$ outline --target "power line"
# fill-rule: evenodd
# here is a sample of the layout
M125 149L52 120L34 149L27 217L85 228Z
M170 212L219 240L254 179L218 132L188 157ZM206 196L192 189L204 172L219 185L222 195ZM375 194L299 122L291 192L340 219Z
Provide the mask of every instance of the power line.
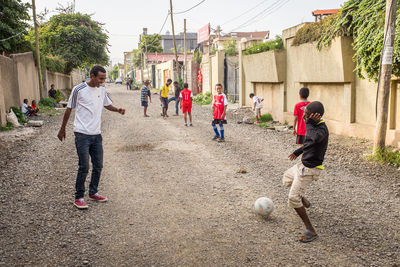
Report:
M255 6L249 9L243 13L238 16L235 17L221 24L220 25L222 26L231 22L241 17L246 14L255 9L266 2L270 1L269 0L265 0L261 2Z
M283 2L279 3L268 12L261 17L260 17L249 23L242 27L245 27L261 21L270 15L276 12L277 11L290 1L291 0L287 0L285 1L281 1Z
M260 21L260 17L264 15L266 15L265 16L261 18L261 20L267 16L278 10L280 8L285 4L291 0L277 0L265 9L260 12L256 15L251 18L242 24L232 30L231 31L231 32L236 30L250 25L258 21Z
M159 32L160 35L165 25L170 14L170 11L168 11L167 15L161 28Z
M178 12L177 12L172 13L176 15L178 14L182 14L188 12L201 4L205 2L205 0L200 1L198 4L197 4L190 8L184 11Z
M16 37L20 35L25 32L25 31L26 30L22 31L14 35L4 39L0 40L0 42L4 42L5 41Z

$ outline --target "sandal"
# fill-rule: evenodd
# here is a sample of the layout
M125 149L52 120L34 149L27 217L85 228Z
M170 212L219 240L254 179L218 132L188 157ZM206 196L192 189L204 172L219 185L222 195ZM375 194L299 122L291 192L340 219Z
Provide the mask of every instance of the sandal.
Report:
M317 239L318 237L318 235L317 234L313 235L309 230L306 230L300 238L299 241L303 243L308 243L313 241Z

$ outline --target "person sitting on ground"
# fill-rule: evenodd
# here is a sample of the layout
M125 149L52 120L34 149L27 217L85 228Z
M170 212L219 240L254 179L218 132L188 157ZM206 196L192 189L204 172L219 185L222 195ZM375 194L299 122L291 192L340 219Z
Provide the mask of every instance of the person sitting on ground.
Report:
M28 105L28 99L24 99L22 106L21 104L21 108L22 114L23 112L26 116L30 116L31 114L31 110L32 110Z
M31 107L30 105L31 111L31 115L38 116L37 113L39 112L39 108L37 107L36 100L32 100Z
M303 145L287 157L291 160L293 160L303 154L301 161L285 172L282 179L283 185L290 188L288 200L288 206L295 209L295 210L302 220L306 228L304 234L300 237L299 241L304 243L314 241L318 236L312 225L305 209L310 207L310 203L305 197L305 192L307 188L312 182L317 180L324 169L323 163L328 144L329 132L325 122L321 118L324 113L324 107L322 103L317 101L315 101L308 104L304 110L304 118L306 126L306 132L304 146Z
M56 100L56 95L57 91L53 88L55 87L54 84L51 84L51 87L49 91L48 92L48 96Z
M309 89L307 88L302 88L299 90L299 94L300 102L297 103L294 108L294 114L293 112L294 117L293 128L293 135L296 136L296 144L303 145L304 143L306 131L306 126L303 117L305 107L311 102L307 100L307 99L309 95Z
M176 114L173 116L178 116L179 114L179 106L180 96L181 88L179 86L177 81L174 81L173 86L174 84L174 92L175 96L168 99L168 103L175 100L176 102Z
M184 83L183 85L183 89L180 93L179 102L181 103L180 106L182 109L182 113L184 113L184 125L187 126L187 114L189 114L189 126L193 126L192 121L191 108L192 110L192 102L193 96L192 91L188 89L188 83Z
M260 97L254 95L256 94L252 93L248 96L253 100L253 111L255 112L256 120L255 124L259 124L260 123L259 121L261 118L261 108L263 107L262 105L262 101L264 101L264 99Z
M170 79L168 79L166 84L164 85L163 86L160 92L160 98L162 109L162 111L161 116L164 118L168 117L167 113L168 107L168 95L171 83L172 83L172 80Z
M150 82L147 80L146 80L142 89L141 90L141 106L145 107L144 108L144 117L149 117L149 115L147 115L147 110L149 102L151 103L151 93L149 87Z

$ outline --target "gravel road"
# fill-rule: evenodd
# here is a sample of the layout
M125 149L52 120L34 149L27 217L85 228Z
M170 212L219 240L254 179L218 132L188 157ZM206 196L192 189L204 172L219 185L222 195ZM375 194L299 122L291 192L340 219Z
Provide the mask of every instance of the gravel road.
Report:
M78 210L72 206L77 162L71 119L67 129L67 140L61 144L56 137L63 116L45 117L45 127L0 134L0 266L252 266L400 266L400 172L394 168L378 165L364 160L372 144L368 141L331 135L325 163L327 172L308 191L307 196L314 206L308 212L320 236L318 240L309 244L302 244L296 241L304 229L300 219L286 204L288 191L281 184L282 173L294 164L286 158L296 147L293 136L288 132L267 131L256 126L236 123L249 112L245 110L229 110L228 123L225 128L226 142L221 144L212 141L211 112L209 107L195 105L193 112L194 127L184 127L182 116L161 119L158 95L154 95L149 110L150 118L144 118L140 104L140 97L138 91L126 91L123 86L110 86L108 90L116 106L128 109L124 116L104 110L103 121L104 168L99 190L109 198L108 203L89 203L89 210ZM260 196L267 196L275 202L275 210L267 220L255 215L252 209L254 201ZM239 168L245 168L248 173L238 173Z

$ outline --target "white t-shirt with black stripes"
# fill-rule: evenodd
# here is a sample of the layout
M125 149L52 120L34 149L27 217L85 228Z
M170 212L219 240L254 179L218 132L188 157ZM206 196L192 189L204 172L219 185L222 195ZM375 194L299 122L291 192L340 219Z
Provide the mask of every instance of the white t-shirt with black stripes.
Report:
M101 133L101 117L103 106L108 106L112 104L112 101L103 84L99 87L91 87L85 82L74 87L71 93L68 103L67 107L76 109L75 113L74 126L74 132L90 135L96 135Z

